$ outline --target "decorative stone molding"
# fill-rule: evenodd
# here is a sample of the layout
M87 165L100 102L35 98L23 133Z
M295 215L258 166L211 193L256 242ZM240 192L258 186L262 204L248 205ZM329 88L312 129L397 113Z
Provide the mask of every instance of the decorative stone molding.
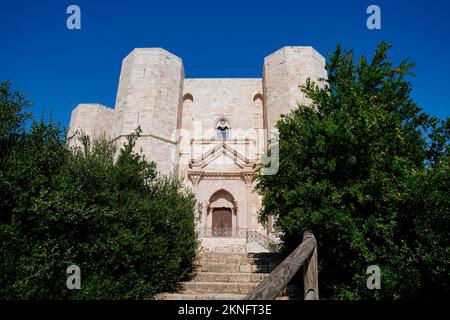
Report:
M140 134L137 140L148 137L154 138L161 141L175 145L177 145L179 144L181 139L178 136L177 140L166 139L166 138L153 134ZM115 142L120 139L122 138L126 138L129 136L125 134L121 134L123 135L118 135L110 141L113 142Z
M197 187L202 177L203 173L204 172L200 172L193 171L189 172L188 171L188 176L192 183L194 187Z
M242 172L241 175L242 179L246 184L247 186L251 186L253 179L253 178L255 175L255 173L253 172Z
M233 148L229 146L226 142L223 141L218 143L211 149L207 151L197 158L195 159L191 159L188 166L194 170L198 170L205 167L212 161L222 155L226 156L233 160L236 165L241 169L247 167L253 169L256 165L255 161L250 160L242 155Z

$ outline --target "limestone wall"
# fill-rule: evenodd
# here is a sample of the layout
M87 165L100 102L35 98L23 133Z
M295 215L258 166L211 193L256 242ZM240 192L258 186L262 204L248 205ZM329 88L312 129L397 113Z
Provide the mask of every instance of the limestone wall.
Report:
M192 129L193 119L203 122L204 129L213 128L217 119L222 116L227 117L233 129L247 129L257 127L259 119L255 119L255 114L261 112L260 102L254 101L255 95L262 93L262 79L247 79L231 78L229 79L185 79L184 84L184 94L188 93L192 95L193 101L187 101L187 104L183 105L183 114L182 119L183 128L190 130Z
M117 135L126 135L132 132L140 125L142 132L142 137L138 143L137 149L143 152L146 157L155 161L160 171L165 174L172 174L175 167L173 163L177 161L178 154L176 150L178 138L176 134L180 119L180 105L184 75L181 59L161 48L150 48L146 49L134 49L123 61L117 96L115 109L119 115L119 120L117 124Z
M299 104L307 104L308 102L303 95L299 88L300 85L305 83L307 78L315 79L326 78L325 64L325 60L313 47L285 47L275 52L264 59L263 76L263 81L267 120L266 118L268 128L272 128L280 117L281 114L287 114Z
M230 79L184 79L184 97L190 97L184 99L182 106L182 116L181 125L183 134L181 138L181 168L186 170L186 165L191 158L200 156L219 142L215 135L216 122L222 118L226 118L231 128L228 143L240 153L251 159L257 159L257 148L261 153L265 145L262 138L259 147L256 143L257 133L254 129L262 128L262 101L254 96L262 95L262 79L246 79L232 78ZM256 141L245 142L245 138ZM252 146L248 147L251 142Z
M215 123L220 118L225 117L231 126L231 139L241 140L233 143L236 150L251 159L258 159L264 150L266 138L258 136L262 127L272 128L281 115L287 113L299 104L308 103L297 86L305 82L308 77L315 79L327 76L324 67L325 59L311 47L285 47L264 58L263 78L237 79L184 79L184 71L181 59L161 48L135 49L123 60L116 100L115 110L96 104L81 104L73 111L70 126L69 137L77 127L87 134L97 134L104 133L114 138L119 138L132 132L139 126L143 130L139 148L148 158L156 161L159 168L165 174L188 170L186 164L191 158L201 154L215 144ZM200 126L201 139L211 139L211 144L200 143L201 149L192 150L192 139L198 141L198 137L193 137L194 123ZM249 143L242 140L249 137L255 131L254 139L248 152ZM182 133L180 144L177 129Z
M113 137L115 134L116 124L118 120L118 114L111 108L98 104L79 104L72 112L69 127L68 136L69 138L74 137L76 132L83 133L92 137L104 135L108 137ZM77 145L77 141L75 138L69 142L73 145Z

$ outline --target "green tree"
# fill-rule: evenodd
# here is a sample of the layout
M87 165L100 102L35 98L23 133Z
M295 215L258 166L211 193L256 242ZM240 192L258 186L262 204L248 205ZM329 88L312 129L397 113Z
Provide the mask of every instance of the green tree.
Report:
M450 207L449 196L449 120L441 121L422 112L410 95L412 88L408 80L413 66L407 59L396 65L388 59L389 44L380 43L370 63L363 55L355 64L354 53L338 47L327 63L328 78L316 83L309 81L301 89L311 101L311 106L300 106L278 122L280 162L278 174L272 176L259 174L257 188L263 196L263 207L259 219L264 222L270 214L276 218L276 226L281 232L285 253L289 252L299 244L304 230L312 229L318 239L321 292L326 296L339 299L441 297L449 294L450 251L449 246ZM366 270L369 265L379 265L382 273L382 290L368 290L366 286Z
M18 92L11 90L11 82L0 82L0 103L1 107L0 120L0 160L4 159L6 154L14 143L15 143L24 132L24 127L25 123L32 115L27 111L32 105L23 95Z
M16 299L149 299L156 293L175 289L180 281L191 271L198 243L195 228L196 203L193 194L176 179L163 177L158 174L154 163L146 161L132 150L140 131L128 136L125 144L114 162L115 146L104 138L93 140L87 136L81 136L81 148L70 149L67 145L64 131L55 123L34 122L29 130L25 130L24 125L27 104L19 93L11 93L9 85L2 84L0 112L6 110L11 113L2 124L2 143L8 146L8 152L1 153L0 183L0 298ZM66 286L66 268L74 263L81 268L81 290L68 290Z

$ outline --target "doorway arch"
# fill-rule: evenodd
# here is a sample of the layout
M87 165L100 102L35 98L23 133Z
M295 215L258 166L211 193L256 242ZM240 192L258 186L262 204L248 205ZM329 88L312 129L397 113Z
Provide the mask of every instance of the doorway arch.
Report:
M237 218L237 204L231 193L221 188L212 194L209 200L207 208L207 221L206 219L207 229L211 230L212 236L230 237L238 231Z

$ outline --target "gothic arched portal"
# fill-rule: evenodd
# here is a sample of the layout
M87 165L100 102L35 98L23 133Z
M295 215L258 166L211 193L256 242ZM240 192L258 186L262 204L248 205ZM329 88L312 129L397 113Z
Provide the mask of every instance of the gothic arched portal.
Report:
M233 230L237 230L237 204L235 201L233 196L227 190L221 189L212 194L210 198L207 210L208 218L208 230L210 227L212 236L221 237L231 237L233 234Z

